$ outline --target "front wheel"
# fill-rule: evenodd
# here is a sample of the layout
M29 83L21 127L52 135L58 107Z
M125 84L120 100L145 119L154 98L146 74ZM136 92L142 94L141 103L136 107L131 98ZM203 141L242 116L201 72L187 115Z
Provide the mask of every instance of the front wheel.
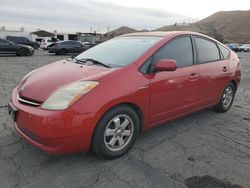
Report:
M122 155L128 151L132 146L139 132L139 118L137 114L133 109L126 105L122 105L114 108L109 111L105 114L97 125L93 136L92 147L93 151L99 156L105 158L111 159L116 158Z
M36 50L41 46L39 44L35 44L33 48Z
M29 55L29 51L26 49L22 48L18 50L17 55L20 56L28 56Z
M59 55L66 55L67 54L67 50L66 49L62 49L59 51Z
M229 110L233 102L235 94L236 89L232 83L229 83L225 88L222 95L219 103L215 106L214 105L214 110L218 112L225 112Z

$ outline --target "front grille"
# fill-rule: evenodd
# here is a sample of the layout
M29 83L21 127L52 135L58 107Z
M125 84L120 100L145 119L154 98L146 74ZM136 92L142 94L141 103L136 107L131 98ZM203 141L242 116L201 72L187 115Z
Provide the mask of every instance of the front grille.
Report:
M19 102L27 105L34 106L40 106L41 104L42 103L34 100L28 99L24 97L17 95L17 98Z

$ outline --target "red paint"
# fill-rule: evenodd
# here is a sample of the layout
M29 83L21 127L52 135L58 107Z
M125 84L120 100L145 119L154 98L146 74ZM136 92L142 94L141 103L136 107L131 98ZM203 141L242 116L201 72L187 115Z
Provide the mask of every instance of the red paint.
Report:
M44 151L50 153L56 154L69 153L89 150L91 146L92 135L96 125L105 112L111 108L122 103L127 103L137 107L141 111L143 118L143 130L162 124L185 114L215 105L219 100L223 90L227 83L234 80L238 86L240 79L240 66L238 57L234 52L230 51L230 57L226 60L222 60L217 62L195 65L166 72L160 72L144 75L138 71L139 67L156 51L163 45L175 37L181 35L198 35L205 36L197 33L187 32L153 32L151 33L142 33L130 34L127 36L148 35L163 36L164 38L156 44L140 57L133 63L123 68L109 69L97 67L79 65L65 60L48 65L37 70L30 75L23 79L23 85L15 88L12 93L11 102L18 109L18 113L15 125L17 131L25 140ZM43 102L57 89L67 84L79 80L97 80L99 84L95 89L82 97L68 109L55 111L41 109L41 106L35 107L20 103L17 99L18 89L22 89L20 96L36 101ZM174 69L174 63L170 61L166 62L162 61L159 67L166 67L166 64Z

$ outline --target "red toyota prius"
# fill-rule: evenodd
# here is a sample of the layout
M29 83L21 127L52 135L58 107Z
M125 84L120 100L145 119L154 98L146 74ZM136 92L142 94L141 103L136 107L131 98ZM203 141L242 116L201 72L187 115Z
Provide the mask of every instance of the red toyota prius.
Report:
M13 119L16 131L27 141L47 153L58 154L86 151L92 148L97 155L107 158L114 158L122 155L130 149L139 133L144 130L160 125L189 113L210 107L219 112L226 112L231 106L240 81L241 74L239 58L235 53L219 42L207 36L198 33L182 31L178 32L152 32L128 34L120 36L96 46L75 57L63 60L41 67L27 74L13 91L8 110Z

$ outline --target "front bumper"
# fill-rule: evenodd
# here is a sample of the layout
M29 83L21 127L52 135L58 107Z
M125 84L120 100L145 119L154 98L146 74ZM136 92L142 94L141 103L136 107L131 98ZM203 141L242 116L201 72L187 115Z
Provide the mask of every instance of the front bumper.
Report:
M15 88L12 93L11 102L10 102L17 110L17 112L14 124L16 130L25 140L31 144L47 153L54 154L59 154L72 153L89 150L91 143L92 134L94 129L93 118L93 114L87 113L83 114L71 108L65 110L59 111L45 110L40 108L39 106L37 107L25 104L18 101L17 96L17 89Z
M33 55L34 53L34 49L29 49L30 53L30 55Z

